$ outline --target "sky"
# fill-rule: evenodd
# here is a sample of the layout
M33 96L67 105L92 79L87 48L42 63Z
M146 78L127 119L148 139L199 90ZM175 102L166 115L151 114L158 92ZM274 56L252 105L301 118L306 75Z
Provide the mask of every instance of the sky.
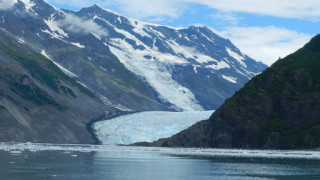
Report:
M204 26L211 28L214 32L223 37L229 39L244 53L256 60L264 63L270 65L280 58L287 56L303 46L314 36L320 33L320 0L89 0L45 0L49 3L58 8L77 11L84 7L87 7L95 3L104 8L118 13L130 18L133 18L142 21L175 27Z

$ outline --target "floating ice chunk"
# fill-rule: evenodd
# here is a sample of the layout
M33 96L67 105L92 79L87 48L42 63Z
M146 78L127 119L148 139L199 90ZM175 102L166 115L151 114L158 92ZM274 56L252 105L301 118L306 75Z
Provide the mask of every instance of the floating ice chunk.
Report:
M56 151L69 152L73 154L76 152L115 152L120 153L122 152L158 154L177 155L197 156L214 157L219 157L254 158L277 159L291 159L314 160L320 160L320 150L251 150L229 149L221 149L199 148L171 148L149 147L118 146L95 145L73 144L47 144L39 143L35 144L31 143L6 143L0 142L0 150L8 152L13 151L27 151L31 152L46 151ZM15 163L13 160L11 163Z

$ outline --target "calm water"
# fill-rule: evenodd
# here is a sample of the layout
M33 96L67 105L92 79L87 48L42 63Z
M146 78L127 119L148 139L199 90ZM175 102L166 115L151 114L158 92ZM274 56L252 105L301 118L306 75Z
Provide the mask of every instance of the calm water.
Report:
M266 154L265 158L249 157L240 157L210 156L198 154L199 155L179 155L183 150L176 151L172 153L168 153L168 148L164 151L157 149L148 150L142 149L135 149L124 147L111 148L109 147L104 151L102 146L97 149L93 148L78 148L53 147L51 151L49 147L42 149L37 147L33 148L21 149L22 144L20 148L14 148L0 147L0 179L86 179L105 179L109 180L144 179L160 180L169 179L189 180L219 179L320 179L320 162L319 158L311 159L299 159L285 158L269 159Z

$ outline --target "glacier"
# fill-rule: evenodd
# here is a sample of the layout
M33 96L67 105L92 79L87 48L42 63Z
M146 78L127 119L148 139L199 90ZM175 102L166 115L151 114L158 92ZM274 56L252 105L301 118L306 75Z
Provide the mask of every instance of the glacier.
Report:
M211 115L214 111L213 110L209 111L199 111L177 112L151 111L136 113L127 115L123 115L109 120L100 121L93 124L93 128L96 136L104 145L109 145L130 144L138 142L151 142L157 140L161 138L166 138L171 136L185 129L202 120L207 120Z

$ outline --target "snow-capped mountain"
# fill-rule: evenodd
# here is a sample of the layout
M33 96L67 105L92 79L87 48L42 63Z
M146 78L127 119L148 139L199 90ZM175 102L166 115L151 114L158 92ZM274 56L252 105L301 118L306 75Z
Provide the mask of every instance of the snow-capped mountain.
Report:
M102 27L109 33L103 40L110 48L111 50L128 69L143 79L155 90L162 101L172 104L175 109L184 110L192 110L215 109L220 106L226 98L230 96L246 82L251 78L262 71L266 66L253 60L239 51L229 40L221 38L206 27L175 28L147 23L127 18L110 11L103 9L96 5L93 5L72 14L83 19L88 19L92 20Z
M215 109L251 78L266 68L264 64L257 62L245 55L228 40L220 37L207 28L203 27L176 28L146 23L131 19L93 5L77 12L60 10L48 4L42 0L17 0L12 7L0 10L0 27L15 36L21 44L26 44L53 61L64 72L81 83L97 95L111 108L123 111L168 110L178 110L187 111L194 110Z

